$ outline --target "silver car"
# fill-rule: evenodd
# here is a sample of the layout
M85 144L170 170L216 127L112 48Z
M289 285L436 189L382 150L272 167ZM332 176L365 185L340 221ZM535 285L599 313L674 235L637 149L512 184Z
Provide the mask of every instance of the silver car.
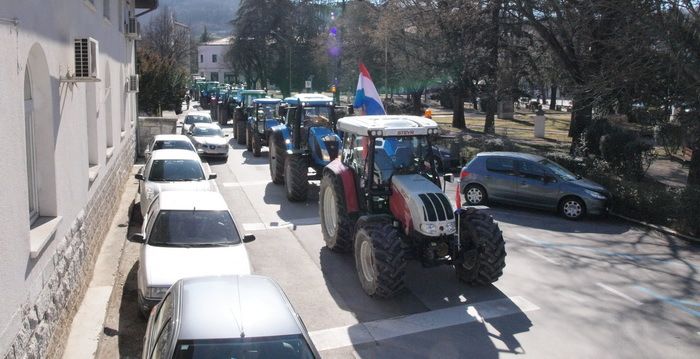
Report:
M229 134L224 134L220 127L216 124L199 123L193 125L187 135L195 146L199 154L205 156L213 156L228 158L229 146L227 138Z
M579 219L587 214L598 215L606 213L609 204L610 194L603 186L574 174L552 161L540 156L514 152L481 152L463 168L460 177L460 187L468 205L483 205L487 200L557 211L567 219Z
M195 112L190 112L185 118L181 130L181 135L186 135L190 131L192 126L196 123L213 123L209 111L197 111Z
M265 359L269 358L304 359L320 358L300 318L281 289L272 279L260 276L242 275L192 278L179 280L168 291L160 304L151 311L146 330L142 358L250 358Z

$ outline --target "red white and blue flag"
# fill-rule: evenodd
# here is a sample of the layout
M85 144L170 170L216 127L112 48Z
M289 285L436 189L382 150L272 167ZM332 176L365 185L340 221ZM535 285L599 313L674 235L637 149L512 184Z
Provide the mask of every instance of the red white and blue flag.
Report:
M386 113L383 107L382 101L366 67L361 62L359 66L360 70L355 99L353 106L361 115L385 115Z

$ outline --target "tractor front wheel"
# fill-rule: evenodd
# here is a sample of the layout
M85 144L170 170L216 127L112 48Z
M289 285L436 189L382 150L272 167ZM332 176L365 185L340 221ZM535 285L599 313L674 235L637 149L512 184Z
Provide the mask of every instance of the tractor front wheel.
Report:
M282 137L278 134L271 134L269 141L269 163L270 175L272 180L274 184L284 184L284 165L285 159L284 148L284 143Z
M468 208L459 215L459 220L461 252L455 265L456 274L459 280L474 285L488 285L498 280L504 271L506 253L504 240L498 224L494 222L491 216L473 208Z
M245 144L246 140L246 126L247 128L245 121L235 121L235 129L237 144L241 145Z
M404 282L406 262L400 234L398 230L394 228L390 220L362 220L358 221L354 242L354 251L357 273L364 291L371 297L386 298L393 297L404 289Z
M335 173L325 173L320 183L319 200L319 208L323 237L327 247L331 250L337 252L348 252L352 251L352 234L353 224L352 220L348 214L344 195L345 193L342 181Z
M285 156L284 169L284 181L288 199L293 202L297 202L306 201L308 194L308 162L306 158L297 154Z
M254 130L252 130L252 146L253 156L256 157L260 157L261 155L261 147L262 147L260 135Z

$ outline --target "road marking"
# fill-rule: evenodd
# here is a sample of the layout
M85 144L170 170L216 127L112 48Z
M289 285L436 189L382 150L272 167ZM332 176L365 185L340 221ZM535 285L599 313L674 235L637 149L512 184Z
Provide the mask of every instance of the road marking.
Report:
M656 258L645 255L638 255L626 253L620 253L602 249L594 248L588 246L582 245L563 243L563 244L544 241L534 239L524 234L518 233L518 236L522 239L526 241L548 249L572 249L584 251L609 257L618 258L637 264L638 265L655 264L681 266L685 268L700 269L700 267L692 263L678 262L681 259L675 258Z
M600 287L616 295L633 303L636 305L642 305L643 303L607 285L597 282L595 284Z
M700 308L700 303L688 300L678 299L660 294L648 288L641 286L636 286L634 288L653 297L679 309L695 317L700 317L700 311L690 307Z
M536 256L541 258L550 263L558 266L561 265L559 262L544 255L536 251L531 249L527 249L527 253L528 252Z
M271 182L268 180L260 180L262 181L257 181L237 182L225 182L221 185L226 188L233 187L244 187L251 186L266 185Z
M243 226L246 231L255 231L266 230L281 229L290 228L294 229L298 226L313 225L320 224L320 217L311 217L309 218L305 218L295 219L290 222L283 221L275 222L269 222L268 224L260 222L254 223L244 223Z
M482 302L471 305L463 305L399 317L315 331L310 333L311 338L318 350L323 351L359 344L375 342L412 334L475 322L479 322L508 315L539 310L539 307L520 296Z

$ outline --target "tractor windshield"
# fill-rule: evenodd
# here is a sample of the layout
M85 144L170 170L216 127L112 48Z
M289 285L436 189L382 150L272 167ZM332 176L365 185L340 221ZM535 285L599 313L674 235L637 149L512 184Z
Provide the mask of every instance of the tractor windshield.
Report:
M314 107L304 107L302 115L302 122L306 127L310 127L312 125L330 125L332 109L331 107L323 106L316 106Z
M383 138L379 137L375 139L374 166L379 175L380 182L386 182L393 174L404 174L421 173L426 171L426 158L429 158L430 147L427 136L408 136L406 137L391 137Z
M262 104L258 106L257 111L257 116L256 116L258 120L272 119L275 118L275 117L278 112L278 105L276 104Z

